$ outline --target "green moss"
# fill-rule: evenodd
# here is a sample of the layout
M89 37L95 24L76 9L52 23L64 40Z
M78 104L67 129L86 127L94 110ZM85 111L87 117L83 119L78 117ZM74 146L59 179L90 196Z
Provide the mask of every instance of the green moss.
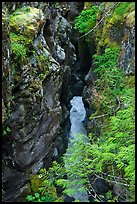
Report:
M12 53L16 55L17 58L21 57L24 58L26 57L26 49L24 45L17 43L11 43L11 45Z
M58 199L56 189L54 185L53 184L53 180L51 183L49 180L47 176L47 175L43 174L45 175L39 173L39 176L38 174L34 175L31 175L30 178L30 185L32 192L30 193L34 194L34 198L33 199L34 201L38 201L42 202L43 201L47 202L56 201L57 197ZM28 195L26 199L30 201L29 198L31 199L32 195ZM38 195L39 193L39 196L36 196L36 194ZM38 198L40 199L37 199Z
M135 87L135 76L127 76L125 79L125 81L127 85L127 87L131 88L134 87Z
M26 46L30 45L31 43L32 45L32 39L27 38L25 35L20 35L10 32L10 37L11 43L20 43Z
M3 124L6 118L6 110L3 100L2 103L2 122Z
M42 183L42 181L37 174L35 175L31 175L30 178L30 185L33 192L38 192L38 189Z
M114 12L115 15L121 16L125 13L127 9L130 4L130 2L119 2L119 3Z
M120 46L121 39L123 35L122 32L123 32L123 28L125 24L125 16L129 15L128 14L127 11L129 12L133 6L130 5L130 2L119 2L115 8L114 6L114 10L111 10L111 15L105 17L103 27L98 26L96 31L96 35L97 51L99 54L101 46L102 47L105 48L109 46L110 47L119 48ZM129 21L128 18L127 16L127 23L129 22L132 24L133 21L134 23L134 11L132 14L130 12L129 16ZM119 37L117 37L117 33L119 33ZM106 3L106 8L108 5L108 3ZM101 17L99 14L98 17L99 15L101 19ZM98 21L100 20L99 18ZM130 6L130 10L129 8Z
M124 22L125 18L128 14L130 12L134 9L134 3L132 2L133 3L127 2L119 2L118 6L116 7L110 20L109 19L109 24L112 25L117 24L115 23L120 23Z
M15 30L13 31L20 34L23 34L32 39L37 33L38 32L38 28L41 22L41 20L39 15L40 11L39 9L27 6L28 7L20 8L18 9L9 16L10 17L10 21L9 21L11 28L11 30Z
M111 48L115 48L113 49L118 48L120 48L120 44L117 44L119 43L115 40L112 40L110 36L110 33L108 27L108 21L106 20L103 27L103 31L101 33L101 29L97 31L98 33L96 34L97 48L98 48L97 51L98 53L101 47L105 48L109 46Z
M41 19L39 14L40 12L40 10L32 7L27 6L27 7L20 8L13 12L9 17L10 21L9 20L11 29L10 34L11 45L12 53L18 58L20 57L25 59L26 55L31 52L33 51L33 40L34 36L38 33Z
M90 9L92 7L93 3L94 2L84 2L84 9Z
M27 54L28 51L29 53L32 47L32 39L30 39L24 35L16 34L12 32L10 32L10 33L11 49L13 54L18 58L21 57L21 58L25 58Z
M36 59L38 63L40 70L39 77L41 80L42 81L45 79L49 72L50 63L49 62L49 58L43 51L43 54L41 55L39 55L35 52Z

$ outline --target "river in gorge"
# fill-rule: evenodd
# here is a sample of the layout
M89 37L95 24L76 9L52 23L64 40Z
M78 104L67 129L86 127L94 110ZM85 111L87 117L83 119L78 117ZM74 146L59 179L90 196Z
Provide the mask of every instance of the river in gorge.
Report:
M79 134L83 135L82 140L83 142L87 142L88 140L87 136L87 132L85 127L84 126L84 122L86 115L86 111L81 96L74 96L70 102L72 107L71 106L70 113L70 118L71 126L69 134L70 141L69 139L68 147L66 153L66 157L71 158L70 154L71 155L73 154L74 146L73 146L75 141L78 139L78 134ZM86 191L83 187L85 187L81 184L76 184L82 179L76 175L72 176L68 176L69 183L69 188L74 190L74 192L67 195L72 197L76 200L78 200L82 202L89 202L88 197L88 195ZM70 159L65 162L65 168L68 170L70 170L75 163L78 163L80 169L81 159L82 159L80 153L77 158L73 158L73 162L71 163ZM78 190L81 188L83 188L82 192Z

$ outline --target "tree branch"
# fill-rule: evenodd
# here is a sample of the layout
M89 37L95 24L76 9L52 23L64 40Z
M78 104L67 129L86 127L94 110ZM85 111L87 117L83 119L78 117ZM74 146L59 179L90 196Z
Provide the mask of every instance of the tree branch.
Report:
M117 181L113 181L105 178L106 181L114 183L119 184L126 186L129 186L127 187L132 186L136 186L134 185L122 183L118 181L117 183ZM105 179L103 177L99 176L96 174L95 173L93 174L97 176L96 177L103 179Z
M116 99L118 106L115 111L114 111L110 114L111 113L103 114L98 116L94 116L92 120L103 117L105 117L105 116L114 114L120 109L121 105L120 99L117 95L116 98Z
M104 114L102 115L96 116L92 119L100 118L108 115L110 114Z

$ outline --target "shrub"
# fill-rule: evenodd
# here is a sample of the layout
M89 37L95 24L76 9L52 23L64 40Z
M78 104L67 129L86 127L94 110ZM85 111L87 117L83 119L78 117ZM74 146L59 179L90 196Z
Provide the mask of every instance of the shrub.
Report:
M90 9L83 10L77 18L76 16L74 28L79 30L80 33L86 33L94 27L96 23L96 18L98 10L98 7L96 6L92 6L92 8Z
M26 49L24 45L14 42L12 43L11 44L11 48L12 52L17 58L22 57L20 58L25 58L26 56Z
M133 202L134 198L135 170L135 131L135 109L134 111L135 103L135 98L134 77L132 76L126 77L123 70L119 69L116 64L119 51L118 49L106 48L103 55L94 55L94 71L97 75L98 79L96 80L94 84L99 96L104 100L98 101L94 98L92 102L94 105L94 108L98 108L94 114L91 115L90 119L92 120L96 118L96 123L100 125L100 130L101 134L98 138L95 133L90 133L89 136L92 143L92 147L91 152L92 158L91 165L93 169L94 167L94 172L102 174L104 171L107 175L106 179L111 180L112 172L115 172L115 176L121 178L123 187L127 193L125 195L125 199ZM100 110L100 116L104 113L108 113L107 118L98 118L94 117L98 114L98 109ZM117 109L116 101L116 97L119 97L119 109ZM106 119L107 119L107 126L106 123ZM97 102L95 104L94 100ZM108 173L110 176L109 178Z
M34 176L30 179L31 181L31 188L33 192L32 191L32 195L29 195L25 198L29 201L40 202L62 202L62 197L57 195L57 190L56 192L55 184L57 184L58 179L63 178L63 177L65 173L65 169L64 169L62 164L59 164L55 161L54 161L51 167L47 170L44 168L41 169L38 174Z

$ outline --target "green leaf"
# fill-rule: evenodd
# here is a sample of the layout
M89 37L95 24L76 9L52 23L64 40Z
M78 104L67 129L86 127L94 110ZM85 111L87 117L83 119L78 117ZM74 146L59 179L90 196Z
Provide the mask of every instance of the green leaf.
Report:
M34 197L32 195L28 195L26 199L29 201L33 201Z
M36 193L34 194L36 198L39 198L40 197L39 193Z

